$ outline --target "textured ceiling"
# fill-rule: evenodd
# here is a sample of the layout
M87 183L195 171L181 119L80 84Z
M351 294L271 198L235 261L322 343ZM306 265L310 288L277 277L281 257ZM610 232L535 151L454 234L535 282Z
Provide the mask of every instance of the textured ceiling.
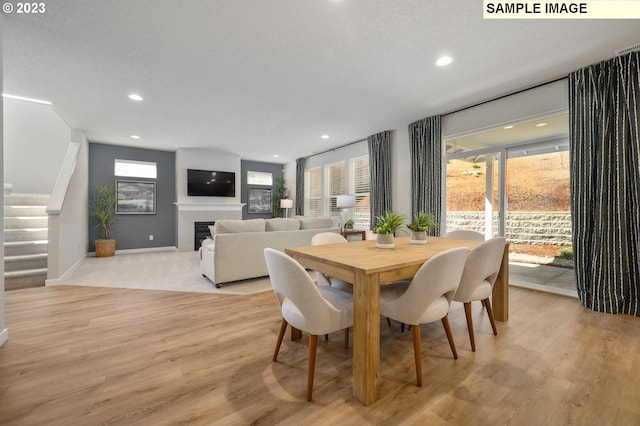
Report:
M374 133L399 127L429 115L444 113L562 76L581 67L615 56L613 51L640 42L640 25L634 20L482 20L482 2L475 0L430 1L418 0L269 0L113 1L97 0L48 0L43 15L2 14L4 93L51 100L56 111L71 127L84 130L90 141L172 150L181 147L215 147L256 161L284 162L364 138ZM433 64L442 53L456 58L450 66L441 69ZM138 92L146 99L138 104L126 98L129 92ZM130 139L131 134L141 135L141 140Z

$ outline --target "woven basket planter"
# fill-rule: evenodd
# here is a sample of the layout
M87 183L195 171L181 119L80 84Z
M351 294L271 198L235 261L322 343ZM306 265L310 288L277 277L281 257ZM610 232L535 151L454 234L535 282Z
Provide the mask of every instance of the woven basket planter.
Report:
M116 240L111 239L109 240L104 239L95 240L95 249L96 257L110 257L114 256L116 247Z

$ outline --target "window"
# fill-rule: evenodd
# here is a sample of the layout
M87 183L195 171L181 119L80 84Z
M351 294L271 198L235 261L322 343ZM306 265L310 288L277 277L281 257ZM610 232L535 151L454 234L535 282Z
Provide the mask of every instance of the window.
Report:
M253 185L272 186L273 182L272 173L252 171L247 171L247 185Z
M363 157L355 158L350 160L350 166L351 176L349 193L355 195L356 199L356 205L354 209L354 228L359 229L369 229L370 225L370 184L369 161L368 155Z
M325 165L327 188L326 196L327 216L340 216L342 210L336 206L338 195L345 195L345 163L343 162L336 163Z
M142 178L157 179L157 166L155 162L149 162L130 160L115 159L114 164L114 176L129 177Z
M321 167L316 167L305 172L305 201L304 214L307 216L322 216L322 200L321 196L322 192L321 187L322 183L321 176Z

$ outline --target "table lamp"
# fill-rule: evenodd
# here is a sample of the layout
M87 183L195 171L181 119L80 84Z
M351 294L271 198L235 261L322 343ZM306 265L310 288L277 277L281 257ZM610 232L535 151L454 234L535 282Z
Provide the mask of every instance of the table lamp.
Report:
M342 225L344 226L347 220L351 217L350 213L350 209L356 206L356 200L355 196L351 195L338 195L336 201L336 207L343 208L342 213Z
M280 207L283 209L285 209L285 217L288 217L288 209L293 207L293 200L291 199L281 199L280 202Z

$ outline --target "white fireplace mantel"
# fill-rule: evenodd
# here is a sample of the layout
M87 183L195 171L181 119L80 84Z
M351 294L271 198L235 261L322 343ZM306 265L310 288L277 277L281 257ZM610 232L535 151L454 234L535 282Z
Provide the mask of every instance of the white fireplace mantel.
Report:
M177 206L179 211L242 211L242 209L247 203L193 203L175 202L174 204Z
M194 226L195 222L206 221L213 221L225 219L234 219L238 220L242 219L242 210L246 203L204 203L182 202L174 202L178 209L178 249L181 251L190 251L194 249Z

